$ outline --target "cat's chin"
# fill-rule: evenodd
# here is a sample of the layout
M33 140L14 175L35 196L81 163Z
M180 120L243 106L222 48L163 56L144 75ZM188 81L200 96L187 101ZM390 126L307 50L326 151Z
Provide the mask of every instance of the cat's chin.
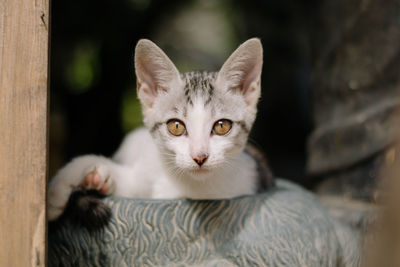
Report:
M189 170L188 173L190 177L194 180L202 180L206 179L212 174L212 170L209 168L202 167L200 168L194 168Z

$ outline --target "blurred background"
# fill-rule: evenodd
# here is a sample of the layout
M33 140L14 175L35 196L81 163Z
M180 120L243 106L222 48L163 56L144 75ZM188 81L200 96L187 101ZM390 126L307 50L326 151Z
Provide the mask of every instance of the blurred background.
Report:
M393 93L398 91L400 22L399 1L390 0L383 4L376 0L332 1L300 0L279 1L261 0L217 0L120 0L116 1L92 0L70 0L52 2L50 154L50 175L74 156L91 153L109 156L115 151L126 133L142 124L140 106L136 96L133 54L136 42L141 38L151 39L165 51L181 72L193 70L217 70L239 44L252 37L260 37L264 48L264 61L262 81L262 97L260 101L258 117L249 140L266 153L273 171L278 176L294 180L310 188L327 179L345 180L327 191L345 191L347 184L352 188L346 191L360 198L369 198L382 162L395 153L391 149L397 127L390 123L399 102ZM354 188L365 193L351 192Z

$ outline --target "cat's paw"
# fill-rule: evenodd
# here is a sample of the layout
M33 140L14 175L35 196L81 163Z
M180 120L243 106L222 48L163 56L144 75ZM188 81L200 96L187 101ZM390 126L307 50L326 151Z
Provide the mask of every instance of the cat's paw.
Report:
M90 168L89 168L84 177L84 178L80 184L80 187L85 190L96 190L100 193L104 195L108 195L112 194L115 190L115 182L113 178L110 173L109 169L107 167L100 165L96 165Z
M67 206L70 195L75 191L80 189L87 190L97 190L100 194L109 195L115 192L115 181L108 167L102 164L94 164L90 167L85 169L83 166L85 163L86 158L82 158L72 162L62 169L60 171L50 182L48 192L48 205L47 210L48 220L54 220L61 216Z

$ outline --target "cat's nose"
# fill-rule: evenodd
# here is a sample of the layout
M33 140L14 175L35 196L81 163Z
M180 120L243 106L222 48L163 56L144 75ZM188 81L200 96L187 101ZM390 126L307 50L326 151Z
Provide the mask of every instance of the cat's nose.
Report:
M196 157L193 157L193 160L201 167L207 159L208 158L208 154L199 154L201 155L197 155Z

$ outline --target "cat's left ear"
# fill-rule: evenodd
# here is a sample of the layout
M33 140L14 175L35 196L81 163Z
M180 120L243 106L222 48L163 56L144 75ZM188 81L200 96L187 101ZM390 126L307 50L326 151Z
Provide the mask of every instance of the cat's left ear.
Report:
M238 90L242 93L246 103L250 106L255 107L260 96L261 88L260 84L263 58L263 49L260 40L256 38L253 38L248 40L238 47L223 65L217 76L216 85L220 88L224 88L228 90Z
M135 68L137 80L137 88L138 96L144 108L151 108L155 100L160 93L161 92L167 92L175 87L179 87L182 83L179 72L175 66L165 53L156 45L148 39L141 39L136 46L135 53Z

